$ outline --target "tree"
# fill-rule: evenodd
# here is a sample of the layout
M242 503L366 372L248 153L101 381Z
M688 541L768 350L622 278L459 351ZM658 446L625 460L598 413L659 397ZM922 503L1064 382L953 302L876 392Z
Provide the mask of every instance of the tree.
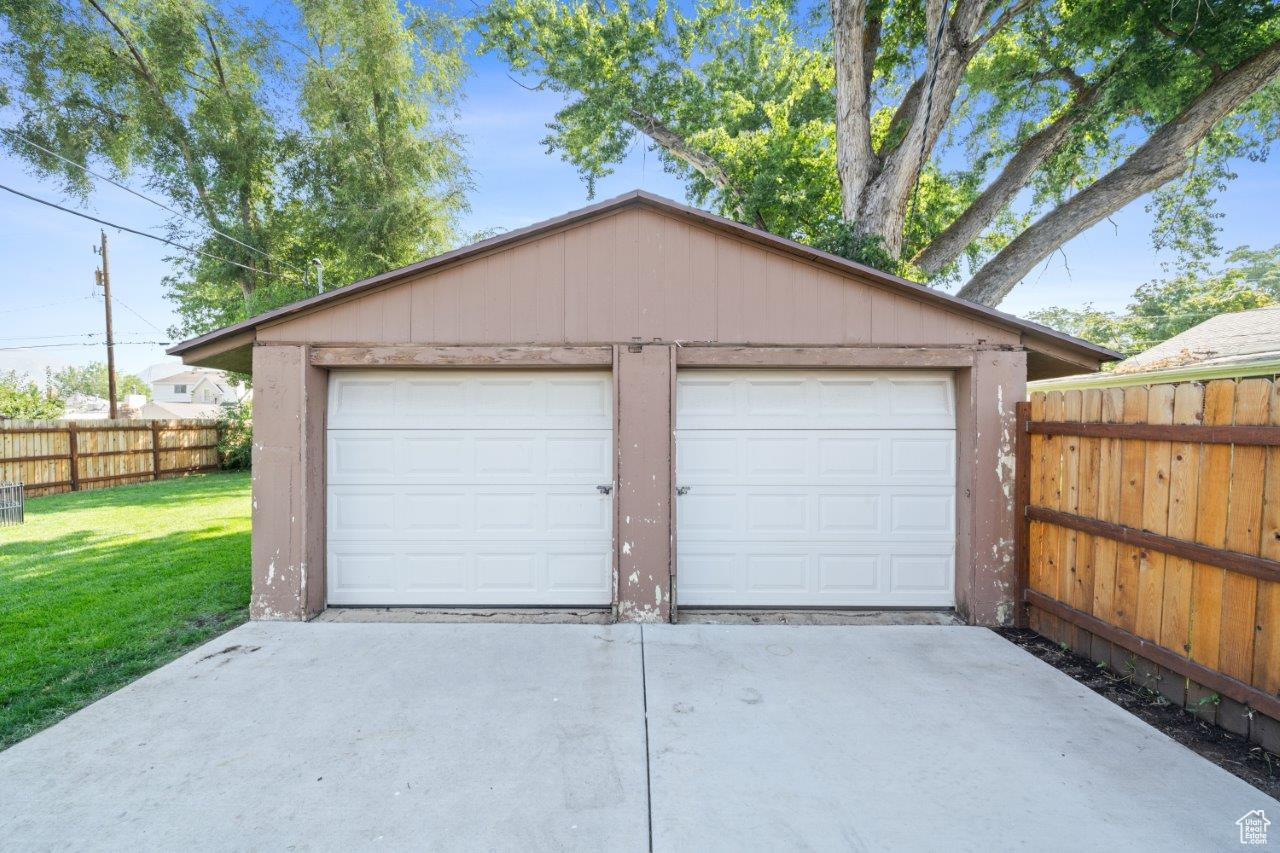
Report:
M551 124L546 144L576 166L590 187L630 150L639 135L658 149L666 168L685 179L690 197L742 221L937 284L965 281L959 295L990 305L997 305L1026 273L1079 233L1139 198L1151 195L1158 241L1200 258L1215 252L1212 196L1231 176L1230 163L1243 156L1262 157L1280 133L1280 4L1255 0L1161 3L1146 0L831 0L828 7L807 7L790 0L700 0L688 14L665 0L496 0L479 18L483 50L499 53L518 71L571 99Z
M1029 319L1131 355L1141 352L1218 314L1280 304L1280 244L1268 250L1237 249L1227 255L1223 267L1215 272L1196 269L1184 271L1170 278L1150 282L1137 289L1126 311L1120 313L1099 311L1086 304L1082 310L1054 307L1030 314Z
M108 170L116 179L138 173L147 191L171 205L170 237L205 254L176 256L168 291L183 321L174 334L199 333L314 292L311 260L322 259L325 285L339 285L436 252L448 246L469 185L458 136L444 124L454 109L465 68L457 22L410 5L402 12L394 0L297 0L297 22L278 25L205 0L0 0L4 39L0 46L0 105L8 98L17 118L1 142L43 176L57 176L67 192L84 199L93 188L93 178L59 157Z
M0 419L39 420L53 419L62 415L65 410L61 400L48 397L33 383L15 371L0 372Z
M56 395L64 399L73 394L78 393L105 399L109 398L109 384L106 364L95 362L79 368L70 366L49 375L49 379ZM117 373L117 399L133 394L149 395L150 389L142 379L135 375Z

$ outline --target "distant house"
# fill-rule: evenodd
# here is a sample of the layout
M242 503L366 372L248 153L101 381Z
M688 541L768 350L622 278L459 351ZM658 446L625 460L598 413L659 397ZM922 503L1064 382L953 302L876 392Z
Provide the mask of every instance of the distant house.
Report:
M151 379L152 400L140 409L138 417L159 419L218 418L231 406L247 398L250 392L244 385L232 382L222 370L196 369L179 366L176 371Z
M237 399L231 383L221 371L198 370L185 369L171 375L153 380L151 384L153 400L158 403L195 403L209 405L220 405L227 401L234 403Z
M1280 305L1218 315L1116 364L1112 371L1071 376L1031 383L1030 390L1064 390L1104 385L1110 387L1258 376L1280 375Z

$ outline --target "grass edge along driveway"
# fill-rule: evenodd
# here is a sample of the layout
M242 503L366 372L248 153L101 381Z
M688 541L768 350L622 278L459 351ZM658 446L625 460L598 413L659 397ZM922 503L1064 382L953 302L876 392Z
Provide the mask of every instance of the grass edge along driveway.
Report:
M136 485L28 499L26 524L0 527L0 750L25 738L166 663L212 637L246 621L250 587L250 489L247 471L193 476Z

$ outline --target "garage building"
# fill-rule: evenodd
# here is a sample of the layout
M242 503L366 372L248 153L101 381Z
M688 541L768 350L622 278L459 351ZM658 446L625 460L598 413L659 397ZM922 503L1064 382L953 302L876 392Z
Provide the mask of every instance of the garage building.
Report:
M716 216L638 191L278 309L172 347L186 363L253 373L255 390L253 482L253 617L304 620L331 606L600 608L625 621L666 621L681 608L952 608L975 625L1007 623L1015 601L1014 408L1031 380L1090 371L1117 356L1106 349Z

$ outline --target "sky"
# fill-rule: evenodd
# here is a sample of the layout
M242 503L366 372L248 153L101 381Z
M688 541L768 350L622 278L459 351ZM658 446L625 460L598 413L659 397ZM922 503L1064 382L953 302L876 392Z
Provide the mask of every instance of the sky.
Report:
M15 369L41 377L45 368L105 361L103 303L92 295L99 225L0 191L0 370ZM511 80L499 59L474 57L458 128L468 138L467 153L476 183L460 231L464 234L517 228L589 204L586 188L571 166L543 149L546 125L563 101L553 92L531 92ZM1134 288L1161 275L1162 257L1150 247L1150 220L1140 200L1072 241L1026 278L1000 307L1016 315L1051 306L1123 308ZM107 228L119 370L134 373L169 360L162 350L175 316L163 293L162 279L170 267L163 259L173 250L151 240ZM1220 200L1223 247L1268 247L1280 242L1276 200L1280 195L1280 164L1241 162L1238 177ZM108 184L100 187L84 207L60 194L55 183L39 180L15 157L0 154L0 183L138 230L162 233L167 213ZM613 175L598 184L597 198L606 198L637 188L684 201L682 183L664 172L656 155L638 146Z

